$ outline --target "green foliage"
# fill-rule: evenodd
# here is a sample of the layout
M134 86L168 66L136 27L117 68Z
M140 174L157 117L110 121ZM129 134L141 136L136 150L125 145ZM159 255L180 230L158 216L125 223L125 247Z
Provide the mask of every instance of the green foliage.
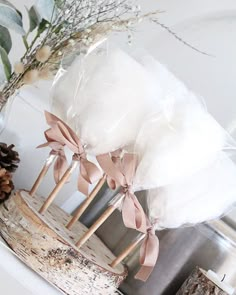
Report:
M0 46L5 49L5 50L7 53L7 55L10 51L12 46L12 42L10 34L7 28L6 28L2 26L0 26Z
M54 0L55 4L58 8L62 8L65 1L66 0Z
M42 18L51 23L52 22L55 20L57 13L57 8L55 4L54 0L37 0L34 6L37 12L41 17Z
M3 47L0 47L0 58L3 65L5 75L7 80L9 80L11 75L11 64L8 57L7 53Z
M29 32L31 32L36 28L38 27L41 21L41 18L34 6L32 6L28 11L29 21L30 25L29 28Z
M9 1L5 0L0 0L0 5L4 5L12 8L17 11L16 7L11 3Z
M43 33L44 32L48 25L50 25L50 23L44 19L43 18L38 27L38 31L37 34L39 35Z
M32 47L37 39L51 24L57 15L57 10L60 4L64 4L62 0L42 0L36 0L35 5L31 6L29 10L27 9L29 20L29 28L26 33L23 27L22 16L21 12L8 0L0 0L0 86L5 80L9 80L11 73L12 69L11 64L9 60L8 55L12 47L12 40L10 35L9 30L12 30L21 35L24 44L27 50ZM35 36L32 42L28 44L28 34L36 30Z
M3 5L0 2L0 25L7 28L8 29L14 30L17 34L18 33L22 35L25 35L25 32L23 28L22 18L16 10L9 6Z

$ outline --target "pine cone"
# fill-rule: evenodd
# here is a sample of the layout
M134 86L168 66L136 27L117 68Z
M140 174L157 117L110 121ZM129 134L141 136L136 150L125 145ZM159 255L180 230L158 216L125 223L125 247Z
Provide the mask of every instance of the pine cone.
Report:
M18 152L17 152L13 150L14 146L13 144L12 144L8 146L4 143L0 143L0 167L5 168L8 172L12 173L13 172L18 168L18 164L20 161Z
M14 188L14 186L12 180L12 176L6 169L2 168L0 168L0 203L1 203L8 199L11 193L11 192Z

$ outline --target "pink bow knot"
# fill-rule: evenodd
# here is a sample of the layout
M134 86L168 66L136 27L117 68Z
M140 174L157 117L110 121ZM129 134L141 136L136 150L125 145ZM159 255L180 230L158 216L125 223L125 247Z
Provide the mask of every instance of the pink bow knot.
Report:
M81 161L82 159L86 159L86 157L85 152L80 152L82 153L77 153L73 154L72 160L73 159L75 161Z
M119 165L115 165L111 158L109 154L104 154L97 157L98 162L106 174L115 181L117 185L121 186L121 192L125 195L123 200L122 207L122 215L125 226L129 228L132 228L145 233L146 231L146 217L142 207L134 194L132 184L136 169L137 165L137 157L133 154L129 153L125 153L122 159L120 160Z
M130 194L133 194L134 193L132 189L132 186L127 184L126 184L121 188L121 192L124 194L128 194L126 195Z
M114 164L117 168L118 170L120 167L121 163L121 159L122 149L117 149L119 150L116 150L110 153L111 159ZM114 179L108 175L106 175L107 182L107 186L108 185L110 189L115 190L119 185L115 179Z
M48 112L45 112L46 122L52 127L46 131L46 140L51 139L45 144L39 147L48 146L52 147L55 152L58 152L58 155L63 154L61 151L62 147L66 146L74 153L73 158L74 161L80 161L80 171L78 179L78 190L87 196L89 189L89 184L90 184L98 180L102 177L102 173L98 167L93 163L87 160L86 153L80 140L72 129L60 119L54 115ZM57 147L56 149L53 147Z
M144 211L137 198L133 192L131 188L133 188L131 186L127 186L127 187L121 189L121 190L125 195L122 205L122 213L123 221L126 227L135 229L139 231L144 233L146 232L145 215Z
M44 132L44 134L47 141L47 142L38 146L37 148L47 147L48 146L51 148L50 155L56 155L57 157L56 161L55 161L53 169L54 173L54 179L56 183L58 183L62 176L64 174L68 167L67 159L66 158L64 149L65 145L64 143L60 141L51 133L51 129L49 129Z

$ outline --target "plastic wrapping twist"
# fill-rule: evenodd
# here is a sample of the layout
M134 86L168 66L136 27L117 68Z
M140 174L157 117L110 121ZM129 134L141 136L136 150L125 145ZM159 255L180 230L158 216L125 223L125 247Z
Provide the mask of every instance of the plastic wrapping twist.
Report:
M122 215L124 223L126 227L136 229L141 232L146 232L146 219L145 214L142 207L139 202L132 189L132 185L137 165L137 159L136 155L129 153L125 153L119 165L115 165L111 158L109 154L104 154L97 157L98 162L106 174L110 177L115 180L115 182L121 186L121 192L125 195L124 199L122 203Z
M54 115L48 112L45 112L46 119L51 128L46 131L46 138L50 140L39 147L45 146L49 146L55 148L59 146L60 153L61 151L60 146L66 146L74 153L73 158L74 161L80 161L80 170L78 180L78 190L87 196L88 194L89 183L90 184L94 182L101 178L102 173L97 166L93 163L87 160L86 153L79 139L72 129L64 123L64 122ZM57 171L60 171L61 176L61 170L64 165L64 161L61 166L61 161L59 160L57 165L53 166L56 171L53 173L57 175Z

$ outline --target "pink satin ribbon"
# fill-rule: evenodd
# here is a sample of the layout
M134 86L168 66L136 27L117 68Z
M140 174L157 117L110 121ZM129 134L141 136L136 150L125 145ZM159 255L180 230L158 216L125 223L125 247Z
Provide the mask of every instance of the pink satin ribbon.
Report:
M115 166L119 169L120 169L121 161L121 157L122 149L119 149L110 153L111 159ZM108 175L106 177L107 183L110 189L115 190L119 185L116 181L116 180L112 178Z
M102 177L102 173L95 164L87 160L86 154L82 144L78 137L70 127L57 117L49 112L45 112L45 116L47 122L51 128L48 130L46 132L48 138L53 138L55 142L67 147L74 153L73 158L74 161L80 161L80 171L78 179L78 190L87 196L89 189L89 185L97 181ZM46 146L53 146L49 141L43 145Z
M141 280L145 282L148 278L153 270L157 261L159 253L159 240L157 236L155 234L155 230L154 225L150 224L149 220L147 220L146 236L145 237L141 246L140 251L140 261L141 267L137 274L135 275L135 279L137 279Z
M50 136L50 129L49 129L44 132L44 133L47 143L40 145L36 148L40 148L48 146L51 147L52 151L51 149L50 155L55 155L57 156L56 160L54 164L54 170L53 168L54 174L54 179L56 183L58 183L62 176L64 174L68 167L67 159L66 158L64 149L65 145L61 142L57 141L55 138L51 137Z
M122 215L124 223L126 227L135 229L142 232L146 233L146 217L142 207L134 194L132 188L132 184L136 169L137 163L137 157L133 154L125 153L123 157L120 161L119 165L115 165L108 153L96 157L98 161L104 171L109 177L115 181L117 185L122 186L121 191L125 196L122 205Z

